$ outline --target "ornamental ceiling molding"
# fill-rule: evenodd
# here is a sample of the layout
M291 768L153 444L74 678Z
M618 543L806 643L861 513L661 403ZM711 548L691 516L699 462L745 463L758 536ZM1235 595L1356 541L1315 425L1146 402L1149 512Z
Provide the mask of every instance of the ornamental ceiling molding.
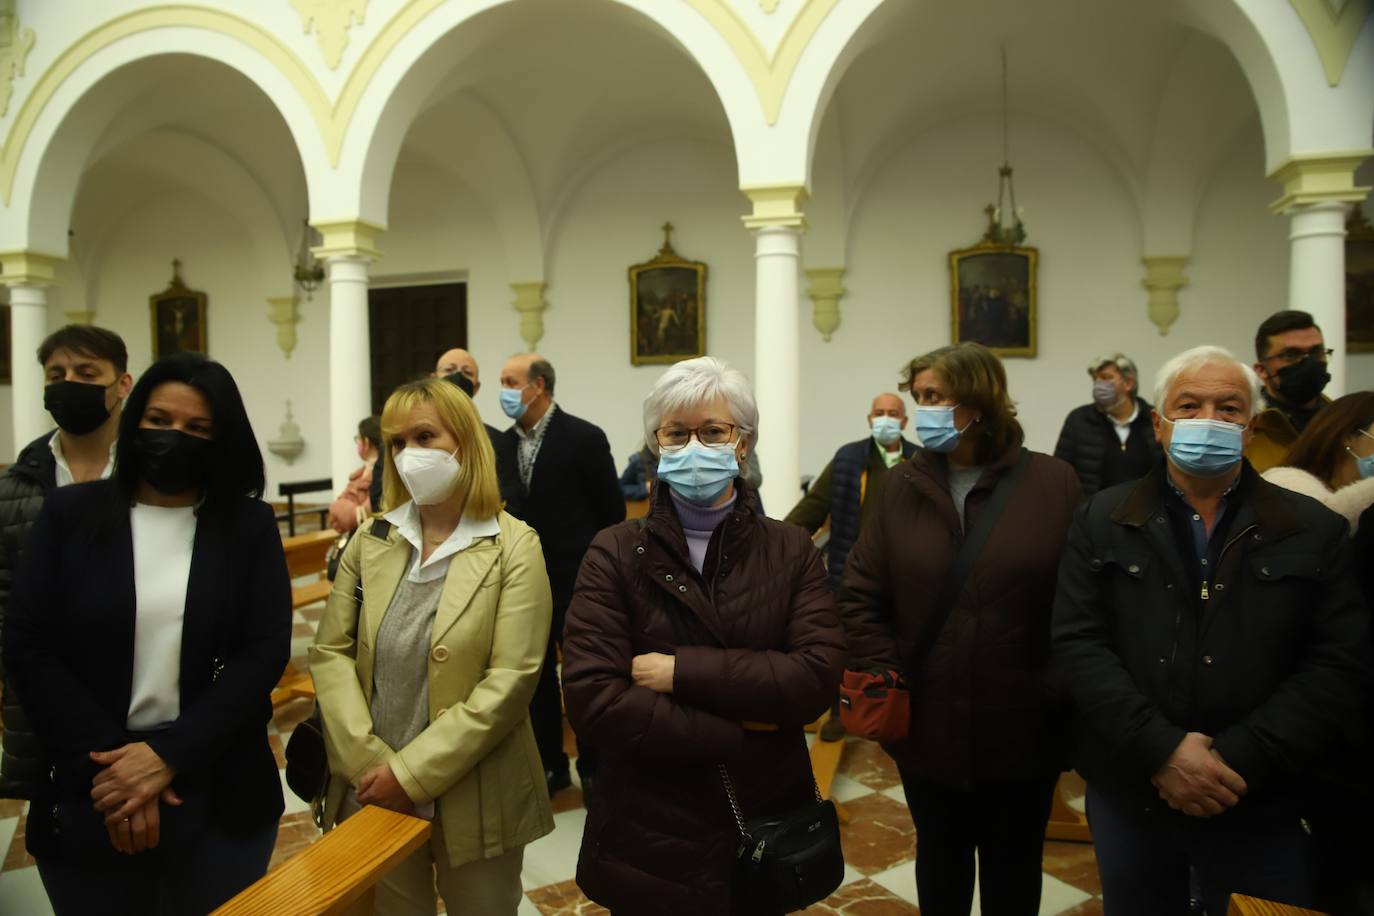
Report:
M728 43L753 83L767 122L771 126L777 123L787 87L802 55L830 11L838 5L839 0L804 0L773 53L767 53L758 38L727 0L687 0L688 4L709 22ZM777 7L779 0L758 0L767 14Z
M1371 12L1371 0L1288 0L1301 20L1318 53L1329 85L1333 87L1339 84L1346 64L1352 52L1364 22Z
M34 84L20 105L0 151L0 201L9 206L19 160L41 113L61 86L86 61L117 41L145 32L173 28L201 29L226 36L257 52L288 79L312 115L331 166L337 168L346 134L365 90L391 51L435 9L448 0L410 0L378 31L349 72L337 97L332 101L312 71L285 42L258 24L225 11L183 4L152 7L117 16L93 29L64 49ZM708 21L726 41L752 81L768 125L777 123L786 89L803 53L838 0L803 0L774 52L770 55L728 0L685 0L689 7ZM310 17L325 55L329 57L333 32L343 22L360 21L368 0L290 0L301 15L323 8L326 22L314 11ZM31 41L32 29L17 34L19 46ZM1370 0L1348 0L1349 7L1369 5Z
M758 0L760 7L765 14L771 14L775 12L779 4L780 0Z
M21 28L18 16L11 3L4 5L10 8L0 11L0 118L8 113L15 78L24 76L27 57L37 39L33 28Z
M361 27L369 0L290 0L291 5L301 18L305 34L316 33L319 47L330 70L337 69L349 42L348 32L355 23Z

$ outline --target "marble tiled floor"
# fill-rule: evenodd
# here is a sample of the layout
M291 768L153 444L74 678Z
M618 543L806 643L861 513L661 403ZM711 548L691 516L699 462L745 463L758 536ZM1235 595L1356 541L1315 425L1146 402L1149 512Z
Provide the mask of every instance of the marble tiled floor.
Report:
M844 914L848 916L902 916L919 913L914 877L915 835L895 767L875 744L848 738L832 795L850 817L841 832L847 865L845 882L831 898L805 911L810 914ZM579 789L575 786L554 798L556 831L527 848L522 878L526 892L519 916L587 916L608 912L584 899L573 880L585 814ZM1102 912L1098 874L1090 845L1046 842L1041 916L1099 916ZM0 799L0 850L5 853L0 870L0 916L45 916L51 912L32 860L25 854L23 838L26 803ZM305 805L286 790L286 807L273 860L274 866L319 837ZM310 710L305 700L281 708L268 730L280 766L283 741ZM323 606L297 611L293 640L294 663L304 670L306 650ZM1081 806L1082 783L1072 776L1066 782L1072 807ZM975 898L974 915L980 912Z

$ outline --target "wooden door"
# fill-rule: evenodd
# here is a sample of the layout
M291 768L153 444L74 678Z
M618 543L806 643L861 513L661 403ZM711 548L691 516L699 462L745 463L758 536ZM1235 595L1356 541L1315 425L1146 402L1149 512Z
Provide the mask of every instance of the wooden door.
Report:
M440 354L455 347L467 348L466 283L443 284L375 289L369 290L369 318L371 355L372 409L379 416L389 394L399 385L431 373Z

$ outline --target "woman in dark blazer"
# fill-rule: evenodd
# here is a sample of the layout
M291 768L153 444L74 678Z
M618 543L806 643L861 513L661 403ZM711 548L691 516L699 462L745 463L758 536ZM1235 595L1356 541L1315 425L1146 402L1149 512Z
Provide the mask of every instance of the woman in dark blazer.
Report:
M30 810L25 838L56 913L206 913L266 873L283 804L277 769L266 735L272 689L288 660L291 629L290 586L273 512L259 499L265 483L262 459L237 388L225 367L194 354L176 354L155 364L133 388L121 421L113 479L63 488L50 496L34 528L3 627L4 661L53 765L51 785Z

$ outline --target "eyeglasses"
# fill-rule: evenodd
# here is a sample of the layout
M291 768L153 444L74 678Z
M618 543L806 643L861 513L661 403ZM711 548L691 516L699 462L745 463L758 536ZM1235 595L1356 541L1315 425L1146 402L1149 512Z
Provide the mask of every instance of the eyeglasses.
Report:
M1288 364L1295 363L1305 358L1312 358L1326 363L1335 351L1322 345L1307 349L1290 347L1264 358L1263 361L1276 360Z
M728 423L709 423L695 428L673 425L667 425L655 430L655 437L659 447L670 451L684 448L694 435L701 444L708 447L721 447L727 445L732 441L737 425Z

